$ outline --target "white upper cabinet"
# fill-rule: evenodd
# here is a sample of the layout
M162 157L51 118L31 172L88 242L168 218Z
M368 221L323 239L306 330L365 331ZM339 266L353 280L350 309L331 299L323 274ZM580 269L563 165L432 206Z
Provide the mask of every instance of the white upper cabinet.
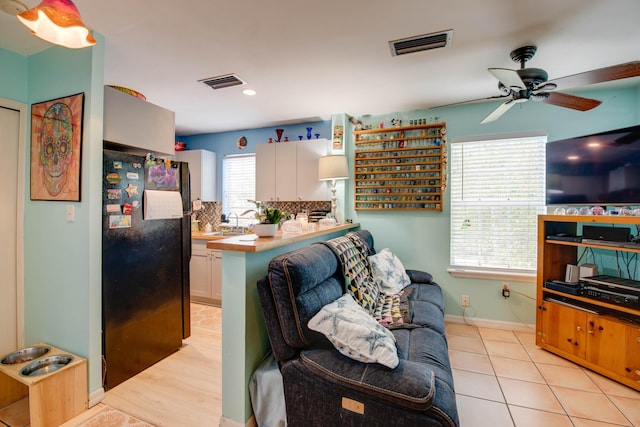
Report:
M150 152L170 155L174 155L175 131L175 114L171 111L107 86L104 86L104 98L103 139L109 142L142 149Z
M208 202L216 201L216 153L205 150L198 149L196 150L188 150L175 152L175 159L189 164L191 188L191 200L199 199Z
M260 144L256 146L256 199L262 201L296 201L329 200L330 196L326 182L318 181L318 158L328 154L329 141L325 139L310 140L268 144Z

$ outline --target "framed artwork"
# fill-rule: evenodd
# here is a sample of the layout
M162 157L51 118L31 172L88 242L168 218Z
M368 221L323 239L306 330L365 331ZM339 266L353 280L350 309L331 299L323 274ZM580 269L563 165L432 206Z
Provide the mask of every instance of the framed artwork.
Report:
M31 200L64 201L80 201L81 168L84 100L84 92L66 97L43 102L32 105L31 114L30 193Z

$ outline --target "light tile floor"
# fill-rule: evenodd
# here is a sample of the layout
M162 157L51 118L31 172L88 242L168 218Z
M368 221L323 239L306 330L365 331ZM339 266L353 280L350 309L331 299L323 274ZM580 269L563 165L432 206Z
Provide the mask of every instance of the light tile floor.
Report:
M640 426L640 393L536 347L534 334L476 327L462 324L446 323L450 358L454 376L461 427L579 427ZM220 329L221 315L219 308L197 305L192 305L192 318L194 329L189 346L199 349L206 361L197 374L215 380L216 392L220 393L220 370L216 369L210 346L219 346L221 341L220 333L207 338L207 346L201 348L199 341L193 341L202 329ZM115 390L108 392L104 403L92 409L96 412L109 405L158 426L181 427L195 424L166 421L170 418L157 407L147 414L134 403L130 406L116 405ZM183 404L183 409L190 412L211 411L212 405L219 407L219 398L193 400ZM93 414L89 412L65 425L76 426ZM219 419L219 412L214 415L208 414L202 418L210 421ZM173 379L165 376L162 383L171 389ZM187 352L178 352L167 359L180 359ZM154 391L147 386L142 393L150 396Z
M640 393L536 347L534 333L517 332L477 327L463 324L447 323L446 327L450 358L454 377L461 427L579 427L640 426Z

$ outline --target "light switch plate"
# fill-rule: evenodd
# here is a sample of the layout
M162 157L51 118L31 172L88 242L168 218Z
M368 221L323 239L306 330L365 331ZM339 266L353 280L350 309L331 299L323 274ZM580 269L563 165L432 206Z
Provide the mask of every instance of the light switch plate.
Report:
M72 222L75 220L75 216L74 205L69 204L69 205L66 206L66 219L68 222Z

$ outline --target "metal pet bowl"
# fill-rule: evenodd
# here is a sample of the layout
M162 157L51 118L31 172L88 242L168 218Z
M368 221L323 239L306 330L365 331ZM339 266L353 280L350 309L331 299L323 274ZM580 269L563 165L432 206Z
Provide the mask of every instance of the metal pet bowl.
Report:
M73 360L73 356L66 354L62 354L44 358L33 362L24 367L20 372L20 375L30 377L42 375L56 371L66 366Z
M38 358L46 354L50 351L50 347L46 346L30 346L16 351L9 354L2 358L0 363L8 365L13 364L18 364L30 361Z

